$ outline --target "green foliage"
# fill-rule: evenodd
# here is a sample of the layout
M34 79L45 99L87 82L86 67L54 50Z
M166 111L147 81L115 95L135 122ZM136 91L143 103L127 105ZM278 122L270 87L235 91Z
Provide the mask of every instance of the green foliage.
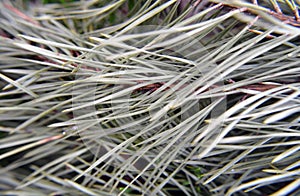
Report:
M43 5L44 4L53 3L59 3L63 4L71 2L75 2L77 0L42 0Z
M0 1L0 191L0 195L181 195L261 195L268 194L279 195L298 194L300 145L299 118L300 73L299 62L300 55L298 1L286 0L241 1L237 0L189 1L116 0L112 1L40 1Z

